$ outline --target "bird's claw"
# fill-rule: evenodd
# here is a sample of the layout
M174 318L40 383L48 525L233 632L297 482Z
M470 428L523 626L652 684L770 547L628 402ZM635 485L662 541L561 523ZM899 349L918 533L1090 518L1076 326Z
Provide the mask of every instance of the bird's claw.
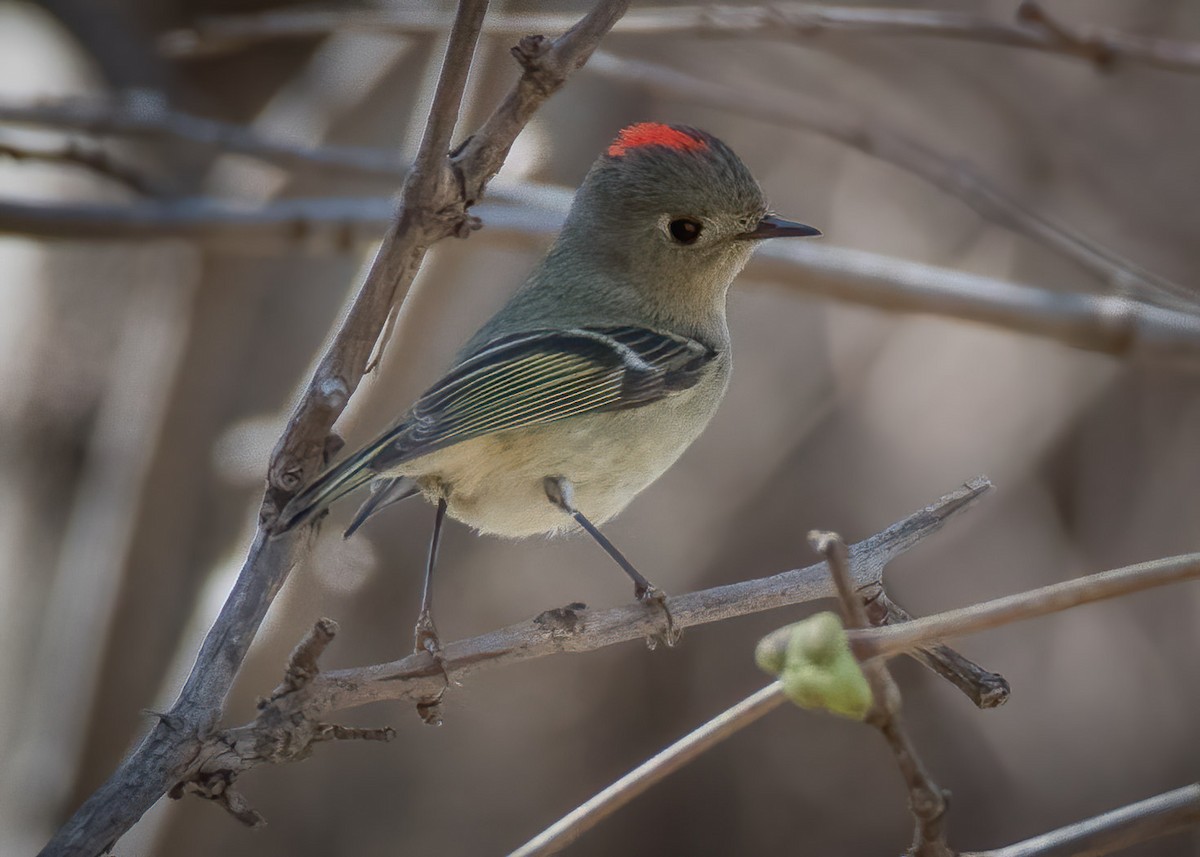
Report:
M643 588L639 587L635 591L638 601L648 606L656 606L664 613L665 621L663 629L651 636L646 638L646 642L649 649L654 650L660 642L671 648L679 641L683 631L677 627L669 607L666 594L651 583Z
M439 636L429 613L423 611L418 618L414 631L414 650L416 654L427 653L432 657L441 673L445 684L435 695L421 700L417 703L417 713L426 724L438 726L442 724L442 710L441 705L446 689L454 683L449 673Z

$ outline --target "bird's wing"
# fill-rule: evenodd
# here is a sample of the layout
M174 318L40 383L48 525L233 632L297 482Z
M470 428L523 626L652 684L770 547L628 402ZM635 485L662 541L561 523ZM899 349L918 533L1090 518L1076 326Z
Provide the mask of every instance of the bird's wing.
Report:
M699 341L671 333L639 327L590 327L562 330L538 330L512 335L493 341L458 364L416 402L399 426L372 445L371 468L379 471L418 456L481 435L556 421L581 414L632 408L650 403L696 385L719 352Z

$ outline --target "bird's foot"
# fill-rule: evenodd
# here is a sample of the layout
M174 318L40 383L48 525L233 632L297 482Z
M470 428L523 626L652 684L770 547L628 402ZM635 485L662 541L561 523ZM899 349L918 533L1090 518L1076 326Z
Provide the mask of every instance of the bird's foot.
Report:
M427 725L441 726L442 722L442 702L446 689L453 683L448 670L440 639L429 612L423 610L418 618L414 631L414 650L416 654L427 653L433 658L444 680L444 686L434 695L420 700L417 704L417 713Z
M645 639L649 649L654 650L660 642L671 648L679 641L683 630L677 627L669 607L667 597L665 593L652 584L635 587L635 595L640 602L648 606L656 607L662 611L664 618L663 629Z

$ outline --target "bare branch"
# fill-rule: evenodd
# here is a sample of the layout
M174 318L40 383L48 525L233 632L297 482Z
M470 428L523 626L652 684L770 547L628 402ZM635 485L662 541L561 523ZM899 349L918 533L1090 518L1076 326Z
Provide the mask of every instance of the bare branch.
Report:
M1054 249L1100 279L1118 293L1153 294L1158 300L1173 300L1190 306L1198 302L1196 293L1144 269L1091 240L1045 218L980 177L963 159L938 151L913 138L880 125L846 107L836 107L793 89L762 91L734 87L649 62L615 57L601 52L589 66L589 71L666 96L747 116L773 124L805 130L824 136L915 174L946 193L961 199L981 216Z
M243 125L196 116L173 108L160 99L138 95L115 99L69 98L34 102L0 101L0 122L95 135L181 141L191 145L254 157L296 172L310 172L316 169L335 173L342 172L377 178L403 179L409 166L395 151L383 148L326 144L321 146L307 146L264 136Z
M1150 588L1193 579L1200 578L1200 552L1161 559L1086 576L896 625L849 633L850 645L860 661L878 657L887 658L954 637L983 631L1009 624L1046 615L1101 600L1118 597Z
M1070 346L1132 360L1194 371L1200 367L1200 316L1119 296L1058 292L899 259L835 247L796 244L763 247L747 272L766 276L803 291L889 310L940 314L1052 339Z
M422 148L405 184L402 207L355 302L321 362L272 457L259 527L235 586L203 644L195 665L173 707L103 786L92 795L43 850L42 855L95 855L110 847L186 770L215 728L234 677L273 598L305 550L306 530L271 539L267 528L286 499L320 463L330 429L359 382L373 346L395 302L404 294L427 248L434 240L460 233L469 222L463 187L483 187L490 176L466 174L460 164L451 167L446 156L465 79L486 6L485 0L461 0ZM628 4L619 0L602 0L578 25L535 58L528 58L516 90L520 116L527 118L591 50ZM501 153L472 163L494 173L522 125L516 116L497 129L508 138L489 141L482 131L475 149ZM531 92L528 79L539 83Z
M480 669L491 669L524 660L567 652L578 653L645 638L658 627L655 613L636 603L593 612L579 603L545 612L529 621L445 646L443 654L446 673L428 654L414 654L396 662L320 673L314 660L337 628L330 620L321 620L291 656L284 682L260 704L258 717L248 724L207 734L196 745L188 764L177 771L177 790L223 801L239 775L257 766L304 759L319 741L342 736L388 739L387 730L369 730L361 736L324 722L331 713L381 700L420 700L444 690L447 675L456 680ZM708 623L830 596L834 591L823 563L802 569L672 597L672 614L679 628ZM886 563L941 529L948 520L971 507L991 486L984 478L975 480L855 546L852 567L855 579L865 586L877 585Z
M638 603L592 612L580 603L545 612L532 620L471 639L448 644L443 653L446 675L427 653L413 655L396 662L319 674L315 659L337 628L330 620L321 620L293 653L283 682L261 705L254 722L211 734L199 747L177 790L223 801L232 794L237 776L259 765L282 763L307 757L317 742L345 731L323 721L332 712L381 700L422 699L445 688L445 675L457 679L479 670L564 652L584 652L645 637L658 625L654 613ZM673 597L672 613L679 628L711 622L829 596L834 591L823 563L777 575ZM878 587L883 569L889 561L939 530L947 520L971 507L991 486L985 479L977 479L855 546L853 574L865 587ZM588 815L606 806L609 812L711 745L773 706L769 693L762 695L763 708L754 701L737 706L660 757L635 777L634 792L606 797ZM386 740L391 733L368 729L366 735L348 735ZM257 820L243 800L238 806L247 822Z
M935 645L913 651L910 655L929 669L948 681L969 697L978 708L985 709L997 707L1007 702L1011 689L1009 683L1002 675L983 669L953 649L942 644ZM861 588L858 595L862 598L871 626L881 626L911 621L913 617L891 600L883 586Z
M764 6L702 6L638 9L628 15L613 29L616 34L629 35L772 38L779 40L797 40L836 36L937 37L1032 50L1087 60L1108 71L1116 63L1136 63L1187 73L1200 73L1200 44L1126 32L1113 28L1094 26L1070 26L1050 18L1039 4L1025 0L1014 22L976 13L927 9L855 8L822 4L795 3ZM264 41L320 37L342 29L410 35L445 32L445 16L432 9L414 8L344 9L307 7L201 18L194 26L166 33L159 41L159 51L170 58L197 57L242 49ZM562 31L571 21L562 14L497 14L490 19L484 31L493 36L516 36L527 32Z
M892 752L908 789L909 807L915 822L914 839L910 853L917 857L954 857L945 840L945 818L947 807L947 795L933 780L904 727L901 712L901 695L884 661L865 661L860 665L872 692L873 702L865 720L879 730ZM809 534L810 543L825 558L836 587L846 629L864 629L870 626L869 614L851 574L848 551L840 536L834 533L815 531Z
M1200 823L1200 784L1191 784L1012 845L984 852L963 853L960 857L1080 857L1098 857L1181 830Z
M513 852L509 857L531 857L556 853L588 830L681 767L763 716L786 699L781 683L776 681L728 709L646 761L579 806ZM880 579L862 585L860 573L852 571L845 547L840 541L841 553L827 557L828 566L833 569L834 589L843 602L850 601L864 625L870 621L861 596L862 590L883 591ZM864 543L855 546L854 561L861 565L865 552ZM705 593L694 593L672 600L673 612L677 611L679 602ZM863 668L887 676L886 667L878 664ZM884 734L897 733L898 727L893 727L890 716ZM827 570L823 564L811 568L820 575ZM760 582L781 579L777 576ZM877 690L876 700L884 695ZM721 587L708 593L729 588ZM918 852L933 855L933 851Z
M776 681L741 701L658 753L616 781L511 853L508 857L535 857L556 853L601 821L660 781L786 701L780 682Z
M916 262L816 243L776 244L761 248L747 269L747 277L765 279L812 294L893 311L925 313L957 318L1054 340L1064 344L1141 363L1194 371L1200 368L1200 316L1155 306L1123 297L1057 292ZM203 198L126 205L44 204L0 201L0 232L56 239L138 239L185 236L219 242L223 248L256 252L344 252L382 233L394 206L388 198L287 199L252 208ZM483 204L474 211L489 227L479 236L486 240L545 242L561 225L564 206L539 202L518 206ZM495 197L518 200L516 191L505 189ZM566 189L548 188L556 198L569 199Z
M155 195L161 192L161 188L145 174L129 165L123 163L98 146L85 144L78 141L70 141L60 146L35 148L0 142L0 158L8 158L13 160L72 166L82 168L142 195Z

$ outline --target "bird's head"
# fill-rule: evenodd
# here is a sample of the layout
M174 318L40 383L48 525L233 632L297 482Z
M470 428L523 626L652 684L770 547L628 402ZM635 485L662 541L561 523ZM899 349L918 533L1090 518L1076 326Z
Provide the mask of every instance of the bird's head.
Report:
M725 144L708 133L686 126L643 122L623 129L593 166L576 196L563 234L576 258L588 258L589 264L670 305L695 304L696 311L721 301L728 287L760 241L774 237L820 235L817 229L772 216L760 186L740 158Z

